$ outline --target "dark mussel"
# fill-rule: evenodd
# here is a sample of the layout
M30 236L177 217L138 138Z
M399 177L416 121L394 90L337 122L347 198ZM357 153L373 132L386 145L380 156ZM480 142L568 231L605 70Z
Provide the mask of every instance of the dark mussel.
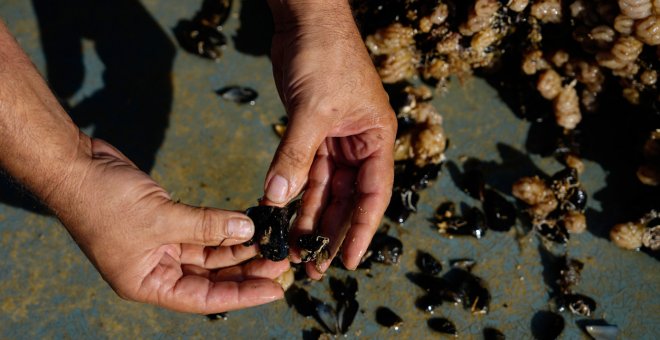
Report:
M567 310L576 315L585 316L591 316L596 308L596 304L595 300L587 296L580 294L564 294L559 297L557 302L558 306L558 310L561 312Z
M420 298L420 305L417 306L424 310L428 309L426 303L436 304L434 301L440 300L449 302L455 304L459 304L463 302L463 296L455 290L455 287L449 281L444 278L421 273L409 273L405 275L409 280L427 292L427 297Z
M558 243L563 244L567 243L570 237L568 232L566 228L562 222L557 222L554 220L545 220L540 223L535 225L538 232L541 236L551 241Z
M562 188L566 188L575 186L579 184L577 170L573 168L568 167L561 170L556 173L552 176L550 180L552 188L556 191Z
M441 164L430 164L420 168L415 165L413 161L404 161L395 163L395 178L392 196L390 203L385 213L388 218L399 223L404 223L410 215L412 213L416 212L416 206L419 199L418 190L422 190L428 186L429 182L436 179L441 169Z
M195 18L192 20L198 21L208 26L213 27L220 27L228 17L229 15L232 2L231 0L205 0L202 4L201 10L197 12Z
M214 60L219 59L222 55L222 51L227 42L226 36L215 27L206 26L196 21L184 20L180 20L177 25L173 30L176 37L183 49L190 53L196 54L202 57Z
M514 206L501 195L493 190L489 189L485 191L483 203L483 207L486 217L487 223L489 228L498 231L508 231L515 224L516 218L516 212Z
M486 327L488 328L484 328L483 332L484 340L505 340L505 336L502 332L497 329L490 327Z
M329 257L328 251L326 248L329 242L329 238L320 235L308 234L304 234L299 237L297 241L297 245L299 249L302 262L306 262L317 261L317 263L321 262L325 260Z
M370 259L372 261L389 265L398 263L401 255L403 254L403 245L400 240L384 233L376 233L373 238L369 247L372 252Z
M390 309L386 307L379 307L376 311L376 321L381 325L385 327L391 328L397 331L399 330L403 323L402 318L395 313Z
M411 189L407 188L394 188L392 194L391 200L386 212L386 216L391 220L399 223L403 223L407 220L411 213L416 212L416 206L419 199L419 195Z
M330 305L321 301L316 301L314 308L315 308L314 317L325 330L331 334L338 334L341 332L339 326L337 318L337 314L333 307Z
M485 182L483 173L476 169L472 169L464 172L462 177L461 184L462 190L468 194L473 198L477 199L481 201L484 199L485 186Z
M474 314L484 314L488 312L491 296L482 279L465 270L454 268L442 277L448 281L451 286L451 290L458 294L460 296L463 303L463 307L470 310Z
M350 300L346 300L338 303L337 316L337 321L340 333L343 334L347 333L355 318L358 312L359 308L359 304L356 300L352 299Z
M563 330L565 325L563 317L556 313L548 311L538 311L533 317L531 321L531 331L534 338L541 340L553 340L559 337Z
M254 102L258 96L257 91L253 89L248 87L234 86L227 86L216 91L216 93L224 99L230 101L241 104L245 104L247 103L254 104Z
M227 314L226 312L224 313L218 313L210 314L206 315L207 318L212 321L221 320L227 320Z
M296 285L294 285L285 292L285 299L289 307L294 307L296 311L300 314L305 317L309 317L315 315L315 303L313 299L306 290Z
M455 336L459 335L454 323L447 319L438 317L439 318L432 318L427 321L428 327L437 332L442 333L449 334Z
M585 190L579 187L574 188L570 189L566 200L562 202L560 208L563 210L571 210L584 211L586 207L588 196Z
M417 308L425 312L433 314L436 308L440 307L442 305L443 301L442 297L438 295L434 294L427 294L415 300L415 304Z
M283 208L271 206L258 206L252 207L246 210L246 215L253 220L255 227L254 237L247 244L257 243L262 256L273 261L280 261L286 259L289 253L288 236L290 221L293 216L297 211L300 205L300 200L295 200L286 207Z
M487 228L485 216L478 207L473 207L467 210L465 216L459 216L455 214L455 205L451 202L445 202L436 209L435 220L435 225L438 229L438 233L454 236L472 236L478 239L484 236Z
M430 275L438 275L442 270L442 264L430 254L422 251L417 252L416 264L419 269L424 273Z
M357 295L358 289L358 284L357 280L353 277L347 276L345 280L341 280L334 277L330 277L329 284L333 294L333 298L338 301L355 300Z

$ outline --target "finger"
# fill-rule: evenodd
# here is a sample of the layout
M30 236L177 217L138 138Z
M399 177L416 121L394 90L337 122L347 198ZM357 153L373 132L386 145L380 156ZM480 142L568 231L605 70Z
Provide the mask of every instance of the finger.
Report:
M254 232L253 222L245 215L241 213L210 208L200 208L172 202L168 202L160 214L156 229L157 237L164 238L164 243L186 243L198 245L213 246L223 245L229 246L245 242L251 238Z
M297 249L295 242L300 235L313 233L314 226L317 226L328 200L330 192L330 181L334 168L333 163L327 152L327 149L323 143L310 170L309 179L302 198L302 205L300 214L296 219L290 234L290 239L293 240L292 252L290 254L290 260L295 263L300 263L299 249Z
M332 260L337 253L342 243L350 225L351 214L354 206L354 201L356 169L343 167L336 170L332 178L331 201L327 209L323 214L321 226L319 234L327 237L331 240L328 246L329 257L325 262L317 264L312 262L306 264L308 276L313 279L320 279L329 266Z
M260 305L283 298L283 290L279 284L270 279L262 279L248 280L240 282L230 281L215 282L201 276L193 275L185 275L180 278L172 289L152 303L177 311L205 314L220 313Z
M257 253L257 249L255 245L247 247L241 244L227 247L223 246L217 247L210 247L188 244L182 244L181 261L184 264L189 264L208 269L214 269L232 266L243 262L254 257Z
M393 182L393 159L392 152L381 152L375 154L364 162L358 174L357 186L358 194L358 200L352 216L351 226L346 236L346 241L342 250L342 260L347 269L356 269L362 257L366 251L381 221L383 215L390 201Z
M256 259L243 265L239 265L218 270L211 278L214 281L243 281L251 279L267 278L268 279L275 279L290 268L289 261L285 260L276 262L265 259Z
M311 119L309 115L292 115L289 124L276 152L265 180L264 193L264 198L274 205L282 206L298 194L307 181L308 175L316 153L324 139L326 133L325 124Z

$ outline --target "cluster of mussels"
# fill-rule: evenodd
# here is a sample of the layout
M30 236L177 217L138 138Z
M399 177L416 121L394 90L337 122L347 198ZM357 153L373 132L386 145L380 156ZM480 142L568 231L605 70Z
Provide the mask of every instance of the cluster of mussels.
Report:
M383 82L387 84L399 84L421 76L423 80L443 88L452 75L462 79L476 71L519 96L519 112L531 119L539 119L539 112L552 111L556 124L569 136L582 120L583 112L597 112L600 102L605 102L610 93L618 93L633 105L641 105L642 111L658 112L660 108L660 92L657 81L660 64L660 3L654 0L534 0L481 0L469 1L447 0L433 1L411 0L379 1L353 0L354 14L360 26L366 44ZM645 166L640 178L644 184L660 182L660 172ZM579 161L575 152L562 154L565 163Z
M222 52L227 42L226 36L222 33L222 25L229 16L231 4L231 0L204 0L201 8L191 20L184 19L179 21L177 25L174 29L174 33L181 47L188 52L213 60L217 60L222 56Z
M427 187L430 181L436 179L440 171L442 163L445 159L444 153L448 145L448 141L442 125L442 117L430 102L432 98L432 92L428 87L424 86L415 87L404 83L402 86L388 87L392 107L397 111L398 128L394 151L395 167L395 179L391 201L385 214L392 220L401 223L405 222L409 215L417 210L416 206L419 199L418 191Z
M469 259L450 260L451 269L442 276L439 276L443 269L441 263L430 254L419 250L415 261L421 273L407 273L409 280L424 290L426 294L417 299L415 303L416 307L424 312L434 315L438 307L445 302L455 305L461 305L473 314L484 314L488 312L491 296L484 281L471 272L476 263ZM455 325L448 319L441 317L432 317L427 322L428 326L435 331L456 336L458 335ZM488 328L484 330L484 336L492 338L504 338L503 334L496 329Z
M295 285L286 292L286 299L288 304L296 309L296 311L305 317L313 317L323 329L314 328L305 332L306 338L321 339L330 339L337 335L347 334L359 310L359 304L356 298L358 291L358 283L356 279L348 275L344 281L332 276L329 280L330 287L335 304L334 306L310 295L301 285Z
M586 231L586 218L584 214L587 200L587 194L581 186L576 169L566 168L554 174L549 180L544 180L536 176L522 178L513 184L512 191L514 196L530 207L526 210L531 217L532 224L538 233L548 240L560 243L567 243L570 234L577 234Z
M252 239L244 245L248 246L257 243L261 256L273 261L279 261L287 259L289 254L289 232L291 225L291 220L300 208L301 200L295 200L285 207L265 206L258 206L252 207L246 210L246 215L253 220L255 227L255 231ZM329 242L329 238L320 235L312 234L303 234L298 239L296 244L299 249L302 262L308 262L315 261L317 266L329 257L327 246Z

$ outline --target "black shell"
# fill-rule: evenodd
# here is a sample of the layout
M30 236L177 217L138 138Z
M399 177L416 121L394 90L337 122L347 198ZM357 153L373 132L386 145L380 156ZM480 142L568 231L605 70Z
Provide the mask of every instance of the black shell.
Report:
M461 182L462 190L467 193L473 198L483 201L485 189L485 182L483 173L481 171L474 169L468 170L463 174Z
M427 321L428 327L437 332L448 334L456 336L458 333L454 323L449 320L445 318L441 318L432 318Z
M573 189L569 192L568 197L561 207L565 210L572 210L583 211L586 207L588 196L586 192L581 188L578 187Z
M417 308L423 311L433 314L436 308L442 305L443 301L442 297L438 295L434 294L427 294L415 300L415 304Z
M403 247L402 242L398 239L383 233L375 234L369 247L372 251L372 254L370 258L372 261L389 265L398 263L401 255L403 254Z
M561 334L565 326L565 322L562 316L556 313L548 311L538 311L533 317L531 321L531 331L534 338L541 340L554 340Z
M430 275L435 275L439 274L442 270L442 264L430 254L422 251L418 251L416 261L417 267L424 273Z
M215 92L225 100L232 101L236 103L242 104L251 103L255 101L258 96L257 91L253 89L248 87L234 86L230 86L219 89Z
M358 281L353 277L347 276L345 280L343 281L334 277L330 277L329 284L333 294L333 298L339 302L349 300L355 300L358 290Z
M286 207L282 208L270 206L258 206L252 207L246 210L246 215L253 220L255 227L255 233L250 243L257 243L262 256L273 261L280 261L286 259L289 252L288 235L290 224L290 220L300 206L300 200L296 200Z
M376 320L380 325L397 330L400 328L403 323L402 318L395 313L390 309L386 307L379 307L376 311Z
M497 329L490 327L486 327L488 328L484 328L483 332L484 340L503 340L506 338L504 334L500 331Z
M202 57L214 60L219 59L222 55L222 48L226 45L227 40L223 33L219 31L216 27L212 27L204 25L197 21L184 20L180 20L177 25L173 30L176 37L183 49L190 53L196 54Z
M355 318L359 309L359 303L353 299L338 302L337 319L340 333L343 334L347 333Z
M556 223L543 223L536 225L536 227L540 235L549 240L557 243L564 244L569 241L569 234L566 228L563 223L563 221L560 221Z
M337 318L337 314L332 306L326 303L317 300L315 303L315 310L314 317L324 328L328 332L332 334L336 334L340 333L339 325Z
M496 231L508 231L515 224L516 218L516 214L515 207L500 194L493 190L486 190L484 195L483 208L486 216L488 227Z
M391 220L400 223L404 223L412 212L416 212L416 206L419 199L419 195L411 189L407 188L395 188L392 193L391 200L385 214Z

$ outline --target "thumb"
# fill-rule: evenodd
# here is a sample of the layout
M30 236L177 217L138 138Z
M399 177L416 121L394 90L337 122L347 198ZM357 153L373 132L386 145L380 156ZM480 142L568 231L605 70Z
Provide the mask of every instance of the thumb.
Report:
M318 149L326 136L326 126L316 123L307 116L304 118L291 120L275 154L266 178L264 190L266 200L275 205L284 205L299 193L306 182L309 172Z
M161 223L164 227L160 228L161 235L166 235L166 243L184 243L208 246L217 246L221 244L224 246L228 246L242 243L249 240L254 235L254 224L247 216L242 213L203 207L195 207L179 203L173 203L168 208L167 212L161 215Z

